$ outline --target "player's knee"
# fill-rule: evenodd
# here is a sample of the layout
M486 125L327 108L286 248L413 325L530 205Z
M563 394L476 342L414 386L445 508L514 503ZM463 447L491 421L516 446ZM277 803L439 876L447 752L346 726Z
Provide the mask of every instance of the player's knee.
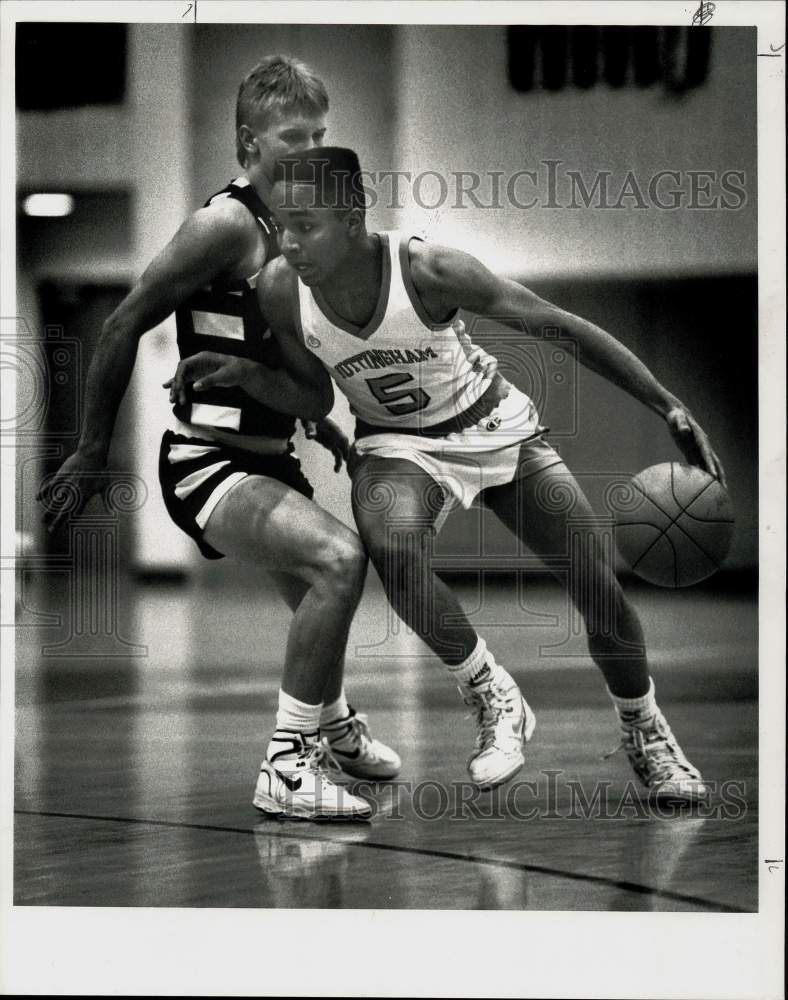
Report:
M346 534L328 539L315 551L315 568L322 581L333 590L347 593L358 592L362 589L366 570L367 556L360 539L351 532Z

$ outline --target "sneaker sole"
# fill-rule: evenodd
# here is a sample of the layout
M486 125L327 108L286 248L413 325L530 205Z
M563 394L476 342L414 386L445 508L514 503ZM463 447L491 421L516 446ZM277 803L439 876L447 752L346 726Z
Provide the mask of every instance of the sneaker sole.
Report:
M710 795L710 790L705 786L703 786L703 791L692 789L686 791L682 791L670 788L659 787L655 789L650 789L648 795L649 800L666 804L683 805L709 801Z
M523 768L525 761L523 757L519 762L515 763L511 769L504 773L484 782L479 781L475 782L481 791L488 791L500 786L509 780Z
M536 726L536 719L535 714L525 700L523 698L524 720L523 742L528 743L532 739Z
M285 816L302 819L315 820L335 819L342 820L365 820L371 818L372 812L370 807L365 809L360 807L343 812L327 811L320 811L298 802L293 802L285 806L270 796L256 792L251 804L259 811L271 815Z

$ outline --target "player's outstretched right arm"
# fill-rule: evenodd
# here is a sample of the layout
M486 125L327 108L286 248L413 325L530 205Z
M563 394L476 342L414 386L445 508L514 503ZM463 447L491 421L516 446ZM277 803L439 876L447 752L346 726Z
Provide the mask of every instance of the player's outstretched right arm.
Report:
M472 256L459 251L424 243L416 245L416 259L411 261L414 281L420 293L428 295L437 308L436 315L444 315L453 308L459 307L539 336L546 330L560 328L572 337L578 346L580 362L619 387L664 418L672 436L690 464L698 465L725 483L724 470L706 434L685 405L662 385L642 361L610 334L594 324L543 299L519 283L494 275Z
M85 407L78 447L40 491L37 497L45 503L44 521L52 532L60 525L64 515L57 502L60 488L74 490L79 498L77 511L96 493L106 485L105 467L116 417L134 367L139 338L162 321L191 294L221 273L235 267L250 250L256 237L253 220L242 205L227 199L212 206L197 211L182 225L167 247L153 260L131 291L105 322L88 371L84 389Z

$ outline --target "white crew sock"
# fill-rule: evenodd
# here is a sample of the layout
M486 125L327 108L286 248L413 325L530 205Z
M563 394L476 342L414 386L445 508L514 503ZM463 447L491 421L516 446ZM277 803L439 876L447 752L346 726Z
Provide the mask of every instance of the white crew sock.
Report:
M636 698L623 698L615 695L608 689L608 693L614 705L620 720L625 723L633 723L650 719L657 713L657 707L655 696L655 688L653 679L649 678L649 688L646 694Z
M266 759L273 762L282 759L287 760L295 757L305 744L311 745L317 743L321 704L313 705L302 702L288 694L280 688L278 696L278 708L276 718L276 729L266 750Z
M319 723L321 730L341 720L347 719L350 714L350 709L347 701L344 687L336 700L328 704L323 704L319 718Z
M479 637L476 647L469 657L459 664L447 668L451 677L458 685L462 692L486 690L493 684L500 686L502 682L515 682L504 668L497 664L494 657L487 648L485 640Z
M276 727L277 731L297 732L303 734L315 734L318 729L322 704L313 705L302 702L288 694L280 688L278 696L278 708L276 718Z

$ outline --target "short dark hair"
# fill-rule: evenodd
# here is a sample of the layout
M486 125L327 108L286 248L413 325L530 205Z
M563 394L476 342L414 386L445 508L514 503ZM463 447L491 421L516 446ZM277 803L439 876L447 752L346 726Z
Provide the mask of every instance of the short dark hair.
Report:
M315 189L314 207L332 208L345 212L355 208L364 214L366 210L366 197L362 180L360 163L356 152L349 148L333 146L323 146L281 158L274 165L273 182L312 184Z
M241 126L248 123L254 115L275 110L301 111L310 114L324 114L328 112L329 102L325 86L309 67L299 60L286 55L277 54L265 57L245 76L239 87L236 106L236 155L241 166L245 166L247 156L238 134Z

